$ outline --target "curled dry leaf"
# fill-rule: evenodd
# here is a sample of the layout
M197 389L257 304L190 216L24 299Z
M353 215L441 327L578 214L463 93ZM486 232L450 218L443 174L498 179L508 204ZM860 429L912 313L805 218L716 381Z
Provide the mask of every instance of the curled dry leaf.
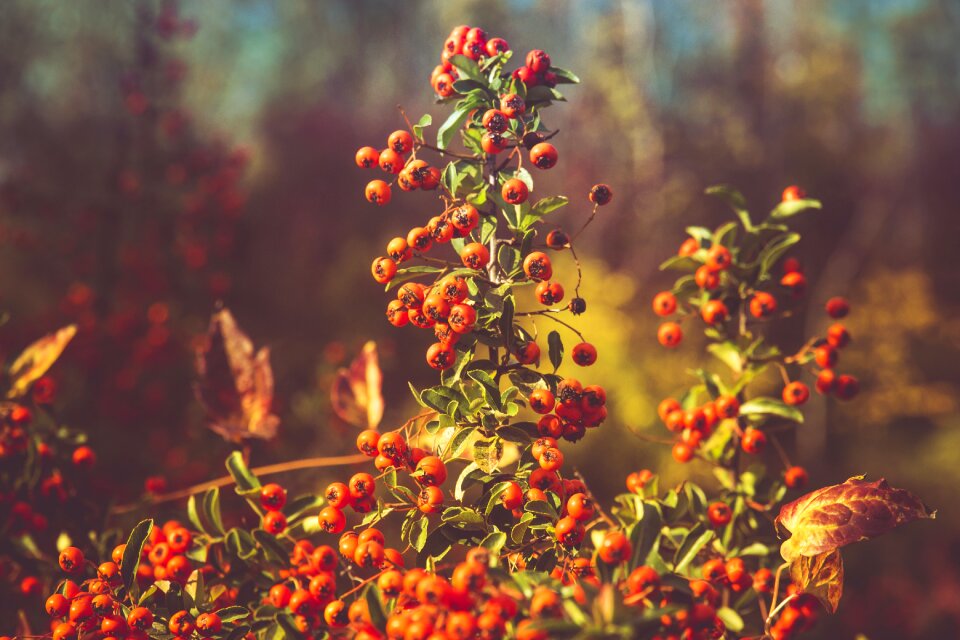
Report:
M781 555L789 563L802 556L812 557L829 552L851 543L876 537L900 525L917 519L935 517L935 513L910 492L892 487L883 479L868 483L859 475L841 484L824 487L783 506L775 522L778 534L785 539L781 546Z
M842 595L844 574L842 558L839 549L813 556L801 556L792 562L790 566L790 573L792 581L804 592L815 596L830 613L835 613Z
M239 442L250 438L271 439L275 434L280 420L271 411L273 392L273 378L268 348L262 348L255 353L252 342L238 327L231 313L225 309L213 314L204 345L196 353L196 367L199 377L195 390L198 398L206 409L210 428L228 441Z
M45 374L60 356L77 331L76 325L69 325L34 342L21 353L10 367L9 372L11 384L7 397L14 398L23 396L34 382Z
M363 429L376 429L382 419L384 408L382 393L382 375L379 363L376 342L368 341L349 367L338 371L331 390L331 400L334 413L344 421Z

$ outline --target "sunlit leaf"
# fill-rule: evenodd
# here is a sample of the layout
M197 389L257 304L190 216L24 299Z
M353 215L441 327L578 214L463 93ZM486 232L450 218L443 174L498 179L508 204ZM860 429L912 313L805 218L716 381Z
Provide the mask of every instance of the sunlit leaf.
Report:
M360 353L353 361L349 368L339 369L331 391L331 400L334 411L343 420L360 428L375 428L379 425L383 415L384 405L382 394L382 375L379 363L376 342L371 341L366 343Z
M195 361L199 378L195 387L197 396L206 409L210 428L228 441L239 442L249 438L270 439L276 435L279 419L271 413L273 394L273 376L267 347L254 353L253 343L239 328L229 310L223 309L212 316L205 344L197 351Z
M76 325L69 325L36 341L26 348L16 359L10 367L9 372L12 383L7 397L14 398L24 395L35 381L44 375L60 356L77 331Z
M781 556L790 563L801 556L816 556L855 542L875 537L905 523L922 518L935 518L935 513L910 492L890 487L884 479L868 482L862 476L851 478L841 484L825 487L810 493L782 507L775 523L781 538L788 537L781 545Z
M814 595L831 613L835 613L842 595L844 572L840 551L836 549L814 556L801 556L792 562L790 566L791 581L798 586L802 592Z

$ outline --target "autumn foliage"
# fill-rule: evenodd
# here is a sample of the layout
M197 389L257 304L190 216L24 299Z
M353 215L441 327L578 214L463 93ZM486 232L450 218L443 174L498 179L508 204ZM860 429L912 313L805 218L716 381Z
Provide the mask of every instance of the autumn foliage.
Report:
M358 168L381 173L364 188L363 198L381 208L415 189L435 193L434 209L422 225L398 234L371 263L372 278L387 290L386 321L423 343L425 364L438 372L435 386L409 389L420 409L401 425L385 427L378 353L371 342L337 378L331 393L336 414L358 428L356 456L248 468L254 442L284 436L272 408L273 378L268 348L256 349L227 309L217 310L197 351L195 388L211 429L238 448L225 462L230 478L207 483L185 498L181 517L163 522L151 520L151 499L123 508L145 517L121 537L92 523L86 530L51 520L68 500L96 499L84 490L81 471L95 460L81 436L51 426L43 376L73 337L72 326L31 346L8 367L7 398L2 410L0 516L6 535L0 551L12 559L19 594L6 599L22 615L7 626L54 638L348 638L413 640L582 637L672 639L763 637L778 640L796 637L838 606L844 578L839 548L935 513L909 492L859 478L801 495L808 474L788 460L777 434L802 424L811 390L843 400L855 399L859 382L839 365L852 337L840 321L851 310L844 299L831 299L824 309L832 324L791 353L771 338L770 328L806 300L803 267L788 253L802 238L790 225L799 214L815 215L821 204L792 186L765 217L752 214L742 196L727 186L707 190L731 207L732 220L713 229L694 225L661 269L678 277L652 300L652 312L663 319L655 339L681 359L689 336L699 333L718 367L696 369L658 409L675 462L701 461L715 472L715 486L662 486L655 471L640 468L624 479L624 492L602 505L564 455L582 438L601 438L608 415L606 390L592 381L589 367L603 356L589 340L589 301L582 297L577 241L616 192L599 180L588 194L543 194L535 177L567 159L552 142L561 136L547 124L548 108L565 100L558 86L580 81L541 50L531 50L518 67L507 41L463 25L446 39L429 85L451 114L434 131L428 115L397 130L379 147L362 147L354 157ZM339 478L318 495L288 495L283 485L264 479L273 473L318 465L344 465ZM572 233L549 224L550 214L565 206L582 210L582 220ZM763 391L771 373L783 381L776 395ZM776 451L780 465L768 467L767 447Z

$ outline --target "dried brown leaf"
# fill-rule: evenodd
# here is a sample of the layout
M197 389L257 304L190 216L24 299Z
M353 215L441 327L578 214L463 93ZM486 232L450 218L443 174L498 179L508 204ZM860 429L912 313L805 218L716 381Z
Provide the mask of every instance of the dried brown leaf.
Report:
M249 438L269 439L275 436L280 421L271 411L273 392L273 376L267 347L255 352L253 345L247 335L240 330L229 310L224 309L212 315L206 342L196 353L196 366L199 378L196 388L197 396L206 409L210 428L228 441L239 442Z
M790 566L790 573L792 581L804 592L815 596L829 612L835 613L843 592L844 570L840 550L835 550L814 556L801 556L792 562Z
M368 341L349 367L338 371L331 390L331 400L334 413L344 421L363 429L377 429L383 416L384 404L382 393L382 373L380 369L376 342Z
M76 325L69 325L38 340L26 348L17 358L10 367L9 372L11 380L11 386L7 397L14 398L23 396L34 382L45 374L60 356L77 331Z

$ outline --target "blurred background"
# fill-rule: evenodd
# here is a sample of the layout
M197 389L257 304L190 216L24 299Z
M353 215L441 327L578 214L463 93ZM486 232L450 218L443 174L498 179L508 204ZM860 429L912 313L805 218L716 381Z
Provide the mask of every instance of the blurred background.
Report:
M941 510L938 517L847 550L847 592L839 614L816 631L821 638L940 638L960 635L960 516L951 508L960 474L960 286L958 192L960 169L960 4L947 0L760 1L464 0L390 2L386 0L207 0L203 2L8 0L0 4L0 304L11 316L0 332L0 350L10 356L41 334L73 321L81 330L56 372L68 421L91 432L105 478L132 500L151 475L175 489L221 474L228 445L206 429L193 393L193 349L217 301L222 299L257 345L271 346L280 437L253 448L253 464L352 452L356 430L333 417L328 397L332 377L370 338L380 343L388 428L414 412L407 380L422 388L435 379L422 360L427 338L391 328L382 317L387 297L369 277L369 264L391 238L439 213L432 194L414 192L380 209L363 201L363 187L373 176L356 168L352 154L362 145L383 146L388 133L404 125L398 108L444 120L427 82L450 28L464 22L505 38L520 55L539 47L583 79L546 117L559 131L560 164L538 180L538 190L571 194L574 203L557 214L557 223L576 230L589 212L584 195L594 182L609 182L617 195L579 242L589 310L578 324L601 351L589 379L609 389L612 419L571 451L597 493L612 497L627 472L649 466L673 482L693 472L709 484L709 470L673 464L668 451L633 435L665 435L654 411L660 399L683 389L688 369L701 363L695 339L670 354L657 346L649 300L671 281L655 267L676 250L687 224L718 225L728 212L701 193L710 184L731 183L743 190L755 212L767 212L787 184L800 184L825 207L798 223L804 239L796 252L809 278L810 311L783 326L778 338L794 347L829 324L821 304L833 294L851 299L854 346L844 352L843 368L862 379L858 401L842 405L815 396L807 422L787 439L792 460L809 467L814 487L866 472L915 491ZM317 471L287 479L316 490L334 476Z

